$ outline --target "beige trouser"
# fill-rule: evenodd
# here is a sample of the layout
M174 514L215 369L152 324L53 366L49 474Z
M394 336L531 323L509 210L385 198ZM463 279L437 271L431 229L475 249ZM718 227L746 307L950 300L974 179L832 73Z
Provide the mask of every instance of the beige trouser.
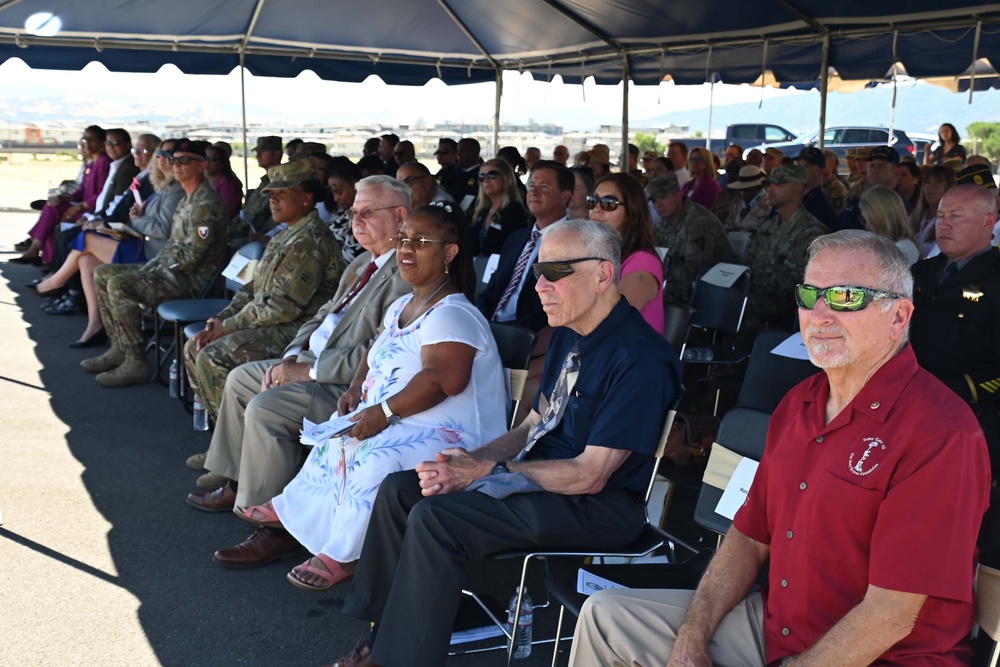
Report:
M304 417L316 423L328 420L336 409L336 403L347 387L313 382L301 382L261 391L261 382L268 368L278 363L277 359L244 364L231 371L227 377L218 417L205 465L207 470L239 482L236 501L237 506L263 504L281 492L298 471L306 452L299 439Z
M677 630L683 621L694 592L689 590L630 590L612 589L599 592L589 598L582 608L570 657L570 667L664 667L671 653ZM765 667L763 629L763 605L760 593L753 593L740 602L725 617L713 637L709 648L714 664L720 667Z

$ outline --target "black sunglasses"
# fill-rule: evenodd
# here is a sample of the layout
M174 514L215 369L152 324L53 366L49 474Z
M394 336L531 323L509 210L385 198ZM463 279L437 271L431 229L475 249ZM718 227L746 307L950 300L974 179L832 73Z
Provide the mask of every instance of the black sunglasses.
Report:
M187 166L190 162L195 161L204 161L204 159L199 157L190 156L186 156L176 157L170 156L169 161L170 165L179 164L183 166Z
M895 299L904 298L901 294L858 286L833 286L821 288L805 284L798 284L795 290L795 299L798 306L811 311L822 297L830 309L836 311L859 311L864 309L875 300L884 299Z
M488 179L493 180L499 178L500 174L498 171L493 171L489 172L481 172L478 176L478 181L483 182Z
M556 282L574 273L574 264L586 261L611 261L598 257L585 257L575 259L558 261L542 262L535 262L531 267L534 274L537 279L543 276L550 282Z
M587 206L589 210L593 210L599 205L602 210L608 212L613 212L620 206L625 206L625 203L612 196L608 195L600 197L593 195L588 195L586 199Z
M168 150L157 149L154 153L155 157L160 157L171 158L174 151Z

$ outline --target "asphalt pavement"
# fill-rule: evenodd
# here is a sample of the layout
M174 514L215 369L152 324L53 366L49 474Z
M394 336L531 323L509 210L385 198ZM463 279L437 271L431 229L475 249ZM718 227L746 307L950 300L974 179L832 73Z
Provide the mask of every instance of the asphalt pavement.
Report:
M23 239L34 219L31 214L0 212L0 414L3 420L0 452L0 664L5 667L90 665L313 666L329 663L349 650L367 631L367 624L341 614L349 583L320 594L303 592L286 583L285 574L306 555L252 570L236 571L217 566L211 558L216 549L242 541L249 533L247 524L229 513L209 514L194 510L184 502L197 474L183 466L186 456L207 449L210 435L193 431L189 414L157 383L121 389L104 389L79 367L79 361L102 350L67 348L85 328L84 315L50 316L39 309L45 301L24 286L42 273L37 268L11 264L12 244ZM506 601L516 586L521 563L488 561L470 567L468 587ZM486 667L506 664L504 652L455 656L447 664L462 667ZM547 609L536 611L536 636L551 636L557 612ZM527 659L513 663L527 667L550 664L552 645L542 645ZM545 596L539 567L534 569L528 587L536 601ZM413 609L414 614L435 613L433 609ZM565 665L568 643L559 661Z

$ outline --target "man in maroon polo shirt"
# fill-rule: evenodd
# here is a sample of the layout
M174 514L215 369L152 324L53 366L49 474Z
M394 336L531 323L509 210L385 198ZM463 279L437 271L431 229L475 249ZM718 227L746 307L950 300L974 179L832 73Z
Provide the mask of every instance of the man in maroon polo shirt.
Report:
M984 437L967 404L918 364L907 340L913 285L906 259L890 241L855 229L819 237L811 245L803 283L795 290L801 328L812 362L825 370L792 389L771 417L765 452L746 500L696 591L604 591L590 598L581 613L570 663L576 667L595 665L832 665L967 665L971 659L970 634L975 618L974 576L978 554L975 541L988 500L991 473ZM769 588L750 592L759 570L769 557Z

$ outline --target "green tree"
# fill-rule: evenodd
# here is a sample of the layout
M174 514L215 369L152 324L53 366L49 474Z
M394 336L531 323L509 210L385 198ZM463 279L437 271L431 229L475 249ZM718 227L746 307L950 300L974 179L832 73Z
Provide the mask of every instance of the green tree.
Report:
M640 155L647 150L651 151L655 151L658 155L662 155L666 147L657 142L655 138L652 135L641 132L637 132L632 139L632 143L638 147Z
M703 138L704 134L702 130L696 130L696 131L692 133L692 137L699 138Z
M992 122L973 122L966 129L966 138L963 142L971 152L976 152L989 158L993 159L1000 155L1000 123Z

